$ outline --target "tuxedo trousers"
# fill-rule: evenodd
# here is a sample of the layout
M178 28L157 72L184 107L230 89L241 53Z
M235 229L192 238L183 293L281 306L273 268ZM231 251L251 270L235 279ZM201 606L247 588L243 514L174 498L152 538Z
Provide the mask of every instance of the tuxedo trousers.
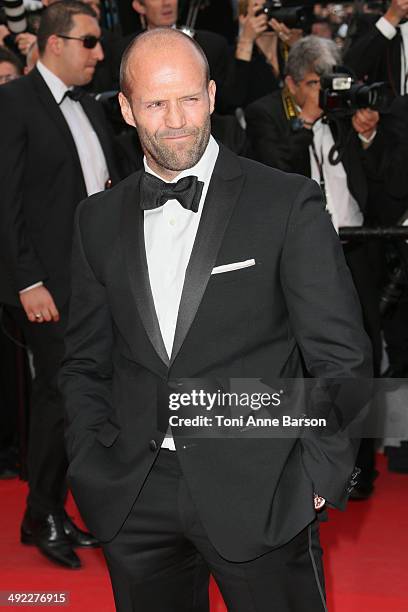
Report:
M378 263L378 244L373 243L346 243L343 248L346 260L350 270L359 298L362 310L364 326L371 342L373 358L374 376L380 376L382 349L380 306L380 275ZM355 464L362 470L359 476L359 486L371 488L377 474L375 467L375 452L376 448L375 439L371 438L362 438Z
M58 375L64 352L64 336L67 320L67 307L59 310L60 318L59 322L31 323L21 308L7 307L8 311L22 332L26 344L32 352L35 375L33 381L30 402L29 432L27 462L27 467L29 490L27 504L34 515L40 516L51 513L62 513L67 492L66 475L68 466L64 438L64 419L63 400L58 388Z
M177 452L161 449L137 500L118 534L110 542L102 544L111 579L117 612L209 612L208 586L210 574L215 578L229 612L322 612L326 609L321 547L319 541L319 529L317 520L306 527L288 543L257 558L246 562L231 562L220 556L209 539L190 494L177 458ZM220 522L228 521L228 516L219 516Z

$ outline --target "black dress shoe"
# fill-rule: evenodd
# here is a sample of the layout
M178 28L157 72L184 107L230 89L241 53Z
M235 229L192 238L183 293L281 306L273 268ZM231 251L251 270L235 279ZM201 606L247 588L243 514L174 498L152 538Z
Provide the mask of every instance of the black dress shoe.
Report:
M355 486L350 495L349 499L353 501L364 501L370 498L374 491L374 484L360 484Z
M34 545L50 560L69 569L77 569L81 567L81 561L73 549L73 545L64 530L64 514L49 514L40 518L33 517L28 509L24 516L23 522L21 526L21 541L23 544Z
M350 500L355 501L364 501L370 498L374 491L374 481L378 478L379 472L375 469L366 474L363 470L358 479L357 485L353 489L350 494ZM363 475L363 478L360 476Z
M99 541L91 534L80 529L65 512L64 515L64 520L63 524L64 528L64 532L71 542L72 546L83 547L87 547L94 548L100 546Z

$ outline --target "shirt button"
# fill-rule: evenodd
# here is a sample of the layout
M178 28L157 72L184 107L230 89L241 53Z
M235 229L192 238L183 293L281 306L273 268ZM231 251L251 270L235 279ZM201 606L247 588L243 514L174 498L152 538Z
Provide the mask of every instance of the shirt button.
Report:
M173 226L176 224L176 220L173 218L172 217L169 221L169 223L172 227Z
M157 442L153 439L154 440L150 440L149 445L150 450L153 452L155 452L156 451L158 447Z

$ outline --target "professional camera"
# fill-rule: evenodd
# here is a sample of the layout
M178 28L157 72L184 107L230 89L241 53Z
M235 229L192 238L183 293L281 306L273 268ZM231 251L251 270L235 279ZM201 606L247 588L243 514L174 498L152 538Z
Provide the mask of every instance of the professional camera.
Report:
M273 18L285 24L289 28L293 28L307 30L311 25L313 17L313 3L306 7L304 2L301 6L297 0L267 0L258 14L264 13L268 16L268 20Z
M326 74L321 76L321 89L319 95L319 107L327 114L343 115L348 115L352 114L359 109L366 108L379 111L384 111L389 105L391 101L391 92L387 83L381 82L370 84L366 84L356 83L354 78L346 68L340 67L334 67L333 73Z
M17 55L21 55L16 42L16 37L20 34L27 31L33 33L37 33L41 12L43 5L39 0L0 0L0 24L6 26L10 33L4 39L5 46Z
M6 24L8 28L12 34L18 34L26 31L27 27L26 13L24 4L23 0L3 0L2 5L4 13L5 19L2 19Z

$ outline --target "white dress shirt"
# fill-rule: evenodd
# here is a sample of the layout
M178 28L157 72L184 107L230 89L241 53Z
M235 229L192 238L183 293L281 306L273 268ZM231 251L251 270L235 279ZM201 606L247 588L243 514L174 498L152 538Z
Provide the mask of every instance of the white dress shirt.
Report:
M400 94L405 95L408 91L408 84L407 80L408 70L408 22L406 22L397 26L400 30L403 43L401 49L401 81ZM397 28L392 25L385 17L381 17L375 24L378 30L389 40L393 39L397 33Z
M147 261L150 283L156 312L167 355L171 356L179 308L186 270L192 251L204 204L210 181L219 150L219 146L211 135L205 151L198 163L193 167L183 171L170 182L174 183L186 176L197 176L204 184L197 213L184 209L177 200L169 200L162 207L144 212L144 235ZM175 451L174 441L171 436L166 435L162 446ZM145 171L161 179L161 177L149 168L146 159L144 159Z
M104 190L106 182L109 177L109 173L105 157L97 135L80 103L67 97L63 99L64 95L70 88L65 85L58 77L39 61L37 61L37 68L50 90L61 110L72 134L78 154L88 196Z
M109 173L105 157L97 135L80 103L67 97L63 99L65 92L72 88L67 87L60 78L39 61L36 66L61 110L72 134L78 154L88 196L104 190L106 182L109 177ZM21 290L20 294L43 285L42 280Z
M356 201L353 197L348 188L347 177L343 164L341 162L335 165L330 164L328 157L330 151L334 144L333 137L329 125L319 120L313 125L313 139L317 155L322 165L325 187L327 203L326 207L331 216L332 222L337 232L339 227L350 226L361 226L363 223L363 215ZM312 147L309 147L310 152L311 170L311 178L315 180L320 184L320 178L318 166L313 154Z

